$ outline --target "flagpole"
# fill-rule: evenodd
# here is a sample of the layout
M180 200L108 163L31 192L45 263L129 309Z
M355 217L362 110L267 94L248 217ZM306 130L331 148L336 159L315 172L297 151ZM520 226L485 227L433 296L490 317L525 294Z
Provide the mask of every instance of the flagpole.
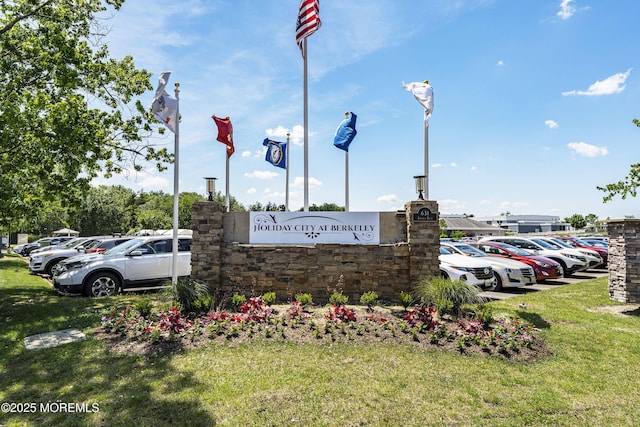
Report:
M307 72L307 39L305 38L303 42L303 66L304 70L303 77L303 98L304 132L304 211L309 211L308 177L308 92L307 85L308 87Z
M285 155L286 169L286 176L285 197L285 211L289 212L289 151L290 133L287 133L287 142Z
M229 175L230 175L229 171L230 167L230 163L228 153L228 148L225 150L227 155L226 160L226 206L227 212L230 212L230 204L229 185Z
M349 152L345 150L345 211L349 213Z
M429 186L428 155L428 135L429 125L425 115L424 128L424 165L425 185L425 189L424 193L425 200L429 200Z
M176 120L174 138L174 181L173 216L172 252L172 284L176 285L177 281L178 245L178 222L179 206L179 91L179 83L175 83L175 89L174 91L177 102Z

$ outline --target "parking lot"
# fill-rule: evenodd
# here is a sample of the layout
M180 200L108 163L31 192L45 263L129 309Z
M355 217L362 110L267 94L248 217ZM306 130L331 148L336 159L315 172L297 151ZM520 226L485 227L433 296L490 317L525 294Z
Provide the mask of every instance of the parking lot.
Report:
M608 269L591 269L586 271L580 272L573 275L571 277L554 280L548 280L542 283L539 283L520 288L510 288L504 289L498 292L488 291L481 292L481 295L489 299L494 300L505 299L524 295L528 293L552 289L561 286L601 277L608 275Z

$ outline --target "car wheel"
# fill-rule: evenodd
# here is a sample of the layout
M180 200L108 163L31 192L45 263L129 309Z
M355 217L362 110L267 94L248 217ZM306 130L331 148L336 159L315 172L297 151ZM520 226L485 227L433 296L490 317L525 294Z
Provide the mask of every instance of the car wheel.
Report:
M63 260L61 259L56 259L58 260L51 261L45 268L45 272L49 277L53 277L53 271L55 267L56 266Z
M571 276L571 274L568 269L566 264L563 260L559 259L553 259L560 264L563 272L563 277L567 278Z
M441 277L445 279L449 279L450 278L448 274L444 271L443 270L439 271L441 272Z
M502 290L502 280L497 272L494 271L493 274L495 279L495 283L493 287L490 289L493 291L498 291Z
M92 297L113 296L120 290L120 281L115 274L107 272L102 273L98 273L91 276L85 285L84 290L85 296Z

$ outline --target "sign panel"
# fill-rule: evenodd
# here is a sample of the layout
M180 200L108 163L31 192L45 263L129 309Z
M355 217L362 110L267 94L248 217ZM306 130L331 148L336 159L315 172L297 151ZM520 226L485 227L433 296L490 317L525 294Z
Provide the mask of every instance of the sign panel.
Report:
M380 241L379 212L250 212L250 231L249 238L251 244L302 244L325 243L376 244Z

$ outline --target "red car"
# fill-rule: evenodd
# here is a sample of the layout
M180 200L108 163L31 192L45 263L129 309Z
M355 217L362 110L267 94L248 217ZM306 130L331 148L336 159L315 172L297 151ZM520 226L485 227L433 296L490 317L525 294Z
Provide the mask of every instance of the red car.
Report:
M608 261L608 249L600 246L594 246L576 237L568 236L555 236L555 238L560 239L564 241L570 245L575 248L580 248L589 249L597 252L603 258L603 264L599 266L606 268Z
M562 266L557 262L546 257L533 255L524 250L506 243L490 241L484 241L471 244L471 245L492 256L510 258L528 264L534 269L536 276L538 282L550 279L555 279L563 276Z

